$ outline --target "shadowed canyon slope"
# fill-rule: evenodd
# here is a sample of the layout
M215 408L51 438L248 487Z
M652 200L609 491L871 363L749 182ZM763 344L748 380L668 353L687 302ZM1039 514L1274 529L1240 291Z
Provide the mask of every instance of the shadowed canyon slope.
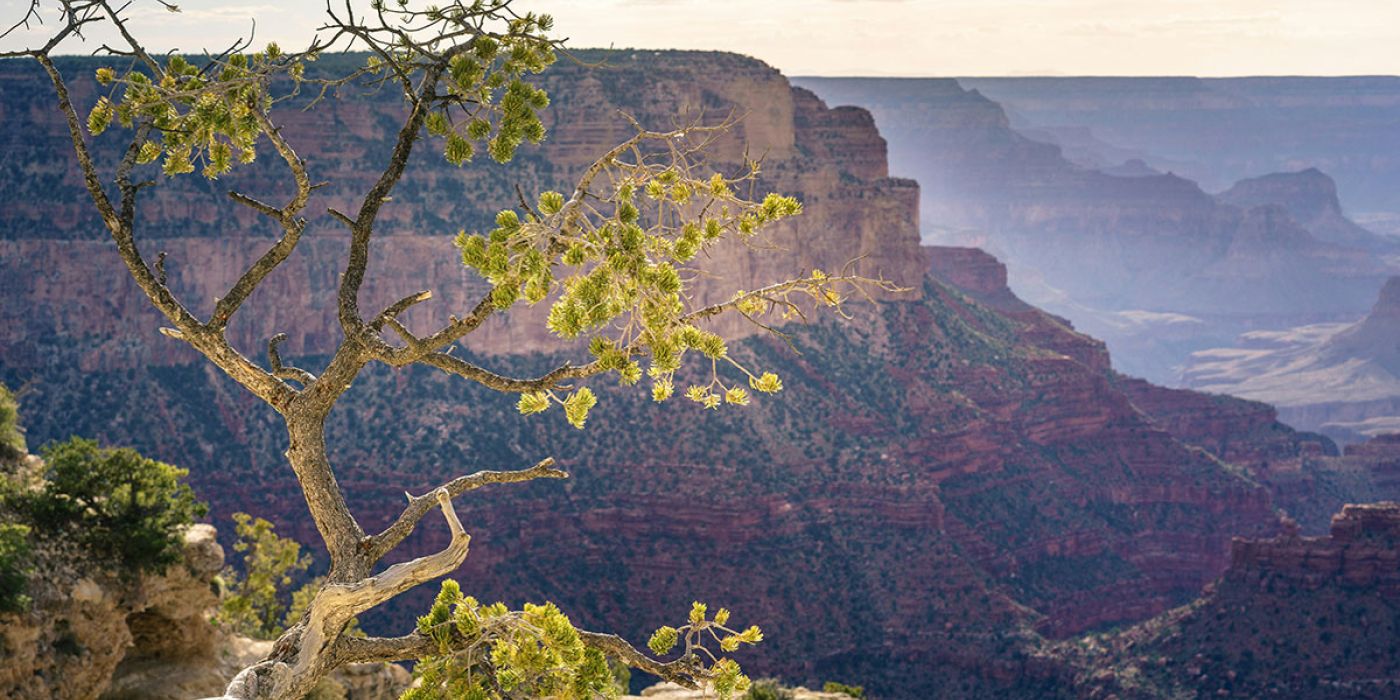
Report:
M1395 242L1359 227L1343 216L1332 181L1316 170L1249 181L1220 197L1212 196L1190 179L1148 168L1099 170L1067 160L1060 146L1033 140L1014 129L1001 105L951 79L802 79L797 81L833 104L855 104L871 109L883 134L890 140L892 172L917 178L922 188L921 219L925 240L984 247L1006 260L1013 270L1013 285L1027 300L1071 319L1083 330L1108 342L1122 371L1171 384L1191 351L1226 343L1244 331L1354 318L1363 313L1378 286L1394 269Z
M514 202L513 185L563 188L588 160L626 134L613 110L624 107L649 124L665 124L685 109L750 115L715 160L766 152L764 185L802 197L807 213L777 236L779 251L724 250L714 261L731 272L724 284L746 288L814 266L835 270L851 259L912 289L877 306L854 306L855 320L791 326L793 350L774 336L750 336L730 349L781 373L786 390L743 410L704 411L679 400L657 406L636 391L603 383L588 431L574 431L556 413L522 419L511 400L424 368L367 370L328 421L337 477L365 527L375 529L397 514L405 488L414 493L478 468L515 468L553 454L573 475L572 480L482 490L459 507L474 537L460 580L479 599L555 600L583 625L612 628L636 641L697 599L732 608L738 621L762 624L769 640L745 657L756 675L778 674L795 682L853 680L888 698L1072 697L1072 673L1043 653L1044 639L1146 618L1189 599L1228 566L1231 536L1276 534L1283 526L1267 468L1329 451L1330 442L1281 426L1266 405L1159 388L1112 372L1104 345L1012 295L1004 266L978 249L919 246L917 186L886 175L884 142L865 110L828 107L760 62L721 53L616 52L602 71L561 66L544 77L553 99L551 140L507 170L478 164L458 171L427 155L387 212L395 224L378 243L386 258L369 270L376 302L427 287L437 294L410 322L430 326L471 302L475 285L453 258L449 236ZM192 470L192 480L220 519L239 509L266 516L306 543L317 541L291 474L280 457L286 443L271 412L155 330L158 321L131 287L82 202L46 93L28 66L0 62L5 137L0 378L22 393L31 442L79 433L129 445ZM335 337L330 305L344 237L319 220L289 267L270 279L233 336L251 355L274 332L289 332L299 362L316 368ZM166 250L178 290L203 304L268 237L234 209L196 209L185 191L164 188L142 211L151 251ZM386 148L397 98L380 94L348 101L314 120L302 116L286 129L324 178L346 178L317 204L341 201ZM542 324L525 314L483 333L502 371L526 371L546 365ZM426 603L426 589L365 623L375 630L401 633ZM427 520L402 556L438 549L447 533ZM281 185L259 168L225 184L263 193ZM1209 197L1173 178L1161 182L1190 201ZM64 67L85 72L96 63L73 61Z

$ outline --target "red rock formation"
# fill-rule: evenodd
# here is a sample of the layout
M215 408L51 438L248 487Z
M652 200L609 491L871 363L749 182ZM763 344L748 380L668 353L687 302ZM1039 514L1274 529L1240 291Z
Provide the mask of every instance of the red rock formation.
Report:
M860 272L917 287L925 271L916 236L918 185L887 176L885 144L868 113L858 108L829 109L809 91L791 88L779 72L759 62L728 54L612 52L605 67L592 72L572 63L547 72L542 81L557 107L548 111L549 138L542 147L525 149L509 169L483 164L457 170L423 148L384 214L361 305L376 309L415 291L431 289L436 299L415 308L406 320L412 329L438 328L474 304L484 284L464 271L450 242L458 228L479 226L516 201L513 184L566 190L583 169L611 145L627 138L630 127L616 112L627 110L657 129L703 114L714 122L730 112L745 114L739 126L709 149L713 167L732 173L746 153L764 156L763 189L793 194L803 201L806 215L772 230L767 247L728 246L708 254L702 267L720 276L701 286L695 303L707 304L737 289L758 287L819 268L837 272L855 261ZM58 113L43 108L49 98L40 73L26 62L0 62L7 102L23 104L5 147L25 162L25 173L0 174L9 207L0 210L0 293L19 302L0 306L0 352L14 368L46 363L35 338L78 340L88 370L191 361L194 353L155 334L161 320L136 293L83 194ZM266 224L220 195L219 186L188 178L162 184L141 209L141 245L148 255L165 250L174 289L204 314L269 242ZM290 334L284 351L294 355L330 352L339 334L334 308L337 276L344 263L345 234L327 215L314 214L298 254L266 282L229 329L236 345L253 355L277 332ZM381 159L386 131L403 109L397 98L389 93L328 102L313 114L285 110L285 134L298 151L308 154L312 174L332 181L307 210L322 213L328 205L346 210L371 183L366 164ZM558 348L557 340L545 332L543 306L493 323L470 340L482 352L526 353ZM282 189L283 173L260 164L228 179L230 188L259 193ZM75 100L90 99L89 64L64 64L73 76ZM720 329L739 338L759 330L741 319L720 320ZM724 80L672 79L704 62ZM32 173L48 173L58 186L37 192ZM109 137L98 144L111 149L119 139Z
M1263 540L1236 538L1232 543L1229 576L1252 580L1279 580L1307 588L1318 588L1337 584L1365 588L1387 597L1400 597L1400 506L1392 502L1366 505L1348 505L1333 518L1330 535L1323 537L1286 536Z
M1155 700L1180 697L1284 697L1305 700L1353 700L1398 697L1400 658L1395 655L1396 615L1400 610L1400 504L1346 505L1333 519L1330 536L1304 538L1292 533L1270 539L1235 539L1230 568L1199 600L1141 624L1085 643L1060 645L1055 654L1080 669L1076 681L1080 697Z

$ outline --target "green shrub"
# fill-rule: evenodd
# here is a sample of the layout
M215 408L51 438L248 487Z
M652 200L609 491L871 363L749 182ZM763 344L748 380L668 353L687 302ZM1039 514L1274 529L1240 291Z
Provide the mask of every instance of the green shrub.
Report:
M835 693L844 694L854 698L865 698L865 692L863 686L851 686L837 682L827 681L823 687L823 691L829 693Z
M783 687L776 679L761 679L753 682L745 696L745 700L790 700L794 697L791 691Z
M18 405L12 394L4 385L0 383L0 461L16 459L27 452L23 431L18 422Z
M81 544L96 557L107 558L131 572L143 571L160 572L181 558L182 531L206 513L206 506L196 500L190 487L182 482L188 471L142 456L130 448L101 448L93 441L75 437L66 442L47 445L42 452L45 462L43 487L35 491L10 493L11 507L32 524L36 531L47 533L61 532Z
M220 625L234 632L257 639L274 639L303 615L320 583L319 579L292 594L288 592L294 577L306 571L312 562L311 556L301 554L301 545L294 540L277 536L270 521L243 513L234 513L236 541L232 549L241 554L241 571L230 567L223 573L228 589L215 618Z
M22 524L0 524L0 613L21 612L29 607L29 597L25 594L29 567L30 546L28 540L29 528Z

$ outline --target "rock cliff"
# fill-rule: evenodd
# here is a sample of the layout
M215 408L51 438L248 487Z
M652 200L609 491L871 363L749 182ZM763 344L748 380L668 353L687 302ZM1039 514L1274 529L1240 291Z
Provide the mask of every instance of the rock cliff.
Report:
M1291 217L1320 240L1381 252L1393 250L1396 243L1394 239L1371 232L1348 219L1343 212L1335 181L1330 176L1313 167L1295 172L1277 173L1241 180L1219 195L1221 201L1246 209L1270 205L1283 206Z
M43 700L54 699L95 700L103 696L120 664L142 658L213 658L217 633L204 617L217 602L210 583L223 566L223 553L210 526L196 526L186 536L183 562L161 575L142 575L136 581L56 551L40 552L30 587L33 607L29 612L0 615L0 643L5 661L0 666L0 693L9 698ZM219 677L213 669L203 668L193 674L196 685L218 684Z
M412 329L438 328L474 304L485 284L466 273L450 240L459 229L484 227L499 209L517 205L516 184L528 191L569 190L585 166L631 133L619 111L632 113L650 128L669 128L679 120L719 121L729 114L743 114L742 122L708 151L712 167L733 174L746 153L764 157L762 188L799 197L807 215L774 231L766 247L731 246L714 252L703 265L718 277L701 288L697 301L706 304L717 291L759 287L816 268L837 271L854 262L861 272L917 287L925 270L917 239L904 234L917 226L917 184L887 177L884 142L864 109L827 107L810 92L790 87L781 73L757 61L719 52L581 52L581 58L606 64L595 70L564 61L541 80L556 105L545 118L551 136L543 146L525 148L510 167L454 167L422 148L385 212L361 305L377 308L427 287L436 297L405 318ZM159 319L120 269L115 250L87 201L43 73L29 61L0 61L0 84L6 85L0 115L14 126L0 137L5 154L0 176L0 295L16 301L0 306L0 353L11 368L47 364L46 338L74 348L88 370L191 362L194 353L155 334ZM272 334L287 332L286 353L328 353L338 337L334 292L349 235L324 212L328 205L344 209L369 186L370 167L387 156L389 131L402 108L400 99L386 91L328 103L313 114L284 109L286 138L308 159L312 177L331 181L307 207L313 214L299 252L261 287L249 304L266 312L236 318L229 331L236 345L255 355ZM264 195L286 189L285 175L268 159L215 185L191 177L163 183L140 209L142 249L166 252L173 289L202 313L270 243L271 228L218 191L227 188ZM558 347L545 330L542 307L494 324L472 338L474 348L521 353ZM94 61L68 60L59 65L72 77L75 101L92 100ZM755 332L754 325L730 319L721 327L740 337ZM120 138L94 140L108 156ZM702 64L713 79L695 80Z
M1327 700L1394 697L1399 690L1400 661L1393 652L1400 618L1400 505L1387 503L1346 507L1333 519L1330 536L1304 538L1292 533L1266 540L1237 539L1233 545L1231 567L1198 602L1117 634L1089 638L1060 651L1086 665L1077 677L1085 697L1164 698L1195 696L1254 698L1275 697Z
M0 695L17 700L183 700L220 695L233 675L268 652L272 642L258 642L220 632L208 619L218 603L216 578L224 568L224 552L211 525L198 524L186 531L181 561L160 574L131 575L99 566L52 541L37 549L28 589L33 601L29 611L0 615ZM405 668L388 664L356 664L337 671L325 684L346 700L395 700L411 681Z

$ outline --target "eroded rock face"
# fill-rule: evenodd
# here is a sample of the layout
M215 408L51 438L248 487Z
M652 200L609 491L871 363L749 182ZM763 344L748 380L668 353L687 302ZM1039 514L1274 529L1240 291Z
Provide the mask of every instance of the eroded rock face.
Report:
M1294 533L1266 539L1236 539L1229 568L1200 600L1135 627L1059 648L1059 653L1081 665L1077 683L1084 696L1152 699L1182 697L1182 692L1215 697L1282 697L1316 700L1392 698L1400 691L1396 681L1400 660L1394 653L1400 610L1400 504L1346 505L1334 518L1329 536L1301 537Z
M0 665L0 696L39 700L58 699L91 700L104 694L121 661L146 657L195 657L212 655L216 634L205 617L217 601L210 584L223 565L223 554L212 527L197 524L185 534L185 562L173 565L163 575L142 575L134 580L92 565L71 553L51 552L37 558L40 570L30 586L34 604L30 613L0 616L0 637L3 641L5 663Z
M1285 173L1247 181L1217 197L1165 163L1159 171L1122 173L1070 162L1063 147L1014 126L1004 105L957 81L945 79L802 78L797 81L833 104L852 104L869 108L891 146L892 173L916 178L922 187L921 224L928 243L984 247L1011 265L1014 289L1029 302L1072 320L1078 328L1109 343L1122 371L1163 384L1175 384L1179 369L1192 351L1213 347L1253 329L1333 321L1363 313L1372 293L1396 268L1379 251L1396 251L1396 240L1374 234L1346 218L1336 200L1336 185L1319 170ZM1216 106L1192 105L1202 113L1214 119ZM1131 93L1134 85L1126 81L1118 88Z
M751 289L820 269L835 273L854 263L859 271L917 288L925 270L916 235L918 186L887 175L885 144L868 112L853 107L831 109L760 61L729 53L624 51L583 54L608 63L595 71L564 61L540 78L554 105L545 115L550 137L540 147L526 147L508 168L481 162L459 170L443 161L435 143L425 142L382 215L361 306L376 309L425 288L436 296L407 315L406 324L417 331L435 330L472 307L485 290L484 282L465 271L450 241L458 230L487 226L499 209L517 206L516 183L531 192L553 189L569 192L585 167L632 132L618 110L629 112L650 128L669 129L679 120L719 121L732 111L745 119L707 150L709 167L735 175L747 154L764 159L759 193L777 191L801 198L806 214L771 231L769 246L728 245L704 255L703 267L716 276L703 279L695 303L712 303L738 289ZM88 371L194 362L195 353L157 334L161 320L128 277L86 197L45 77L25 61L0 64L0 80L7 86L2 108L15 126L4 147L25 167L0 172L0 294L15 301L0 308L0 351L9 367L40 367L52 358L41 338L62 338L78 347L78 360ZM295 355L329 353L339 338L334 299L348 238L324 210L329 206L350 212L373 181L368 170L383 158L404 107L391 90L325 104L313 114L285 109L285 135L308 158L313 177L331 181L306 208L310 222L298 253L262 286L229 328L235 345L255 355L276 332L290 335L283 352ZM221 194L224 187L257 193L284 191L286 176L269 157L213 186L192 177L163 183L140 208L142 248L150 255L165 250L172 288L203 315L271 242L269 226ZM517 310L472 337L470 347L484 352L518 354L558 348L558 339L546 333L543 307ZM73 81L75 101L93 100L91 76L96 61L60 62ZM718 329L742 338L760 330L741 319L725 319ZM98 152L109 154L121 138L96 139Z
M224 567L224 552L211 525L197 523L184 534L183 560L159 575L145 574L134 580L96 566L76 552L46 550L38 559L39 574L30 581L35 604L28 613L0 617L0 696L21 700L183 700L220 695L232 676L268 653L272 643L226 635L208 622L217 601L214 579ZM323 683L344 692L346 700L395 700L412 680L407 670L394 664L356 664L338 670Z
M1338 585L1358 587L1387 598L1400 598L1400 506L1392 502L1362 505L1348 505L1333 518L1330 535L1325 537L1288 537L1265 540L1236 539L1232 545L1231 566L1227 575L1249 581L1276 581L1312 589Z

